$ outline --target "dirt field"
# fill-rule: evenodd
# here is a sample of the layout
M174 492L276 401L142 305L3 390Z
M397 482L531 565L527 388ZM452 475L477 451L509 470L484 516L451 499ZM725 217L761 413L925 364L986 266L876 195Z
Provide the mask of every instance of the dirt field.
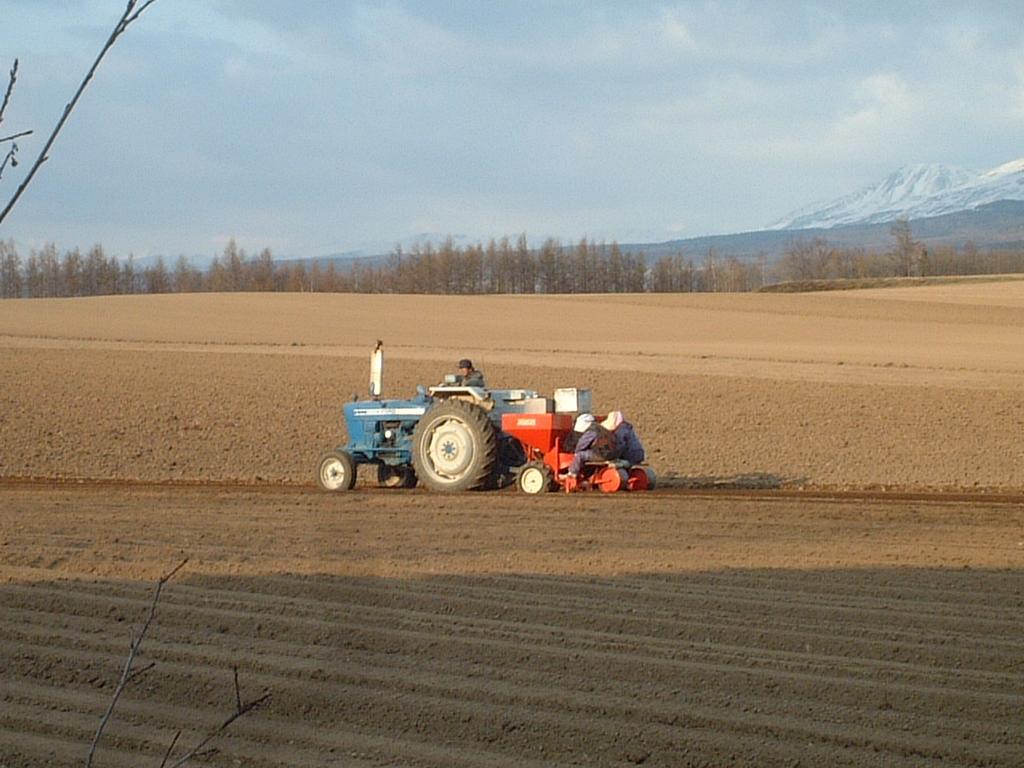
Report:
M1020 765L1024 750L1024 546L1019 506L746 500L658 494L625 500L607 496L524 498L512 493L438 498L425 492L363 492L332 498L311 491L105 488L62 490L5 490L2 526L0 765L79 765L124 657L130 625L140 626L151 600L152 582L186 554L192 559L167 589L141 660L158 664L122 701L102 765L155 764L178 728L189 746L232 711L231 668L238 665L244 696L272 693L270 704L233 726L214 765L282 766L743 765Z
M526 386L548 392L556 386L592 386L597 408L623 410L636 426L660 474L690 485L812 486L841 488L1024 489L1024 282L971 285L805 295L681 295L590 297L406 297L327 295L156 296L0 302L0 477L80 478L307 483L319 453L344 441L339 406L354 393L366 391L368 351L383 337L388 355L385 392L407 397L418 383L436 383L462 355L472 356L494 386ZM587 318L584 338L574 339L559 331L581 316Z
M156 579L186 556L190 561L166 589L140 661L158 663L121 700L96 765L156 765L179 728L178 755L225 719L234 704L233 665L246 698L270 692L269 704L234 724L208 764L220 766L820 765L1023 765L1024 757L1024 284L995 283L816 295L561 297L180 296L0 302L0 767L80 765L124 661L130 630L142 626ZM378 337L387 343L386 391L397 396L441 377L458 357L469 354L498 386L592 386L598 409L621 408L635 424L666 487L652 494L525 497L512 491L454 496L375 489L366 477L354 494L326 495L311 488L316 455L344 440L340 403L366 388L368 351ZM578 339L562 331L584 316L587 330Z

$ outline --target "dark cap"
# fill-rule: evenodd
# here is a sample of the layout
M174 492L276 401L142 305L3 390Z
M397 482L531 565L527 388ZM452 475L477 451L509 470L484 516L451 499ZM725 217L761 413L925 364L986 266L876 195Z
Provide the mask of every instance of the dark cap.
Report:
M464 358L458 362L458 368L468 368L472 369L473 367L472 360Z

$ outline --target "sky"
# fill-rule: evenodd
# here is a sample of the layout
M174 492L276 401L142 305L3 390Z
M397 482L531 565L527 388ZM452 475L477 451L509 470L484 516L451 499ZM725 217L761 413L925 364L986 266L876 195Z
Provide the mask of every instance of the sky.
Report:
M464 236L473 242L526 232L531 240L650 242L759 229L794 209L856 191L906 164L943 163L981 171L1024 155L1024 17L1020 2L682 2L531 0L157 0L109 53L36 178L0 230L26 251L52 241L62 249L100 244L114 256L213 256L232 239L251 253L268 246L277 257L312 257L364 248L381 251L418 233ZM0 135L31 128L36 134L19 141L20 167L0 178L0 199L8 200L125 7L125 0L0 0L0 77L19 58L19 77Z

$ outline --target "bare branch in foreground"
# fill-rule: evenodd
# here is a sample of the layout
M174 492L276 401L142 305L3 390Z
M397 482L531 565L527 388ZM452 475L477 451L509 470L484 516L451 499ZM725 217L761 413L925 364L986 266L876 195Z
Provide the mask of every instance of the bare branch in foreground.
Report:
M158 601L162 590L165 584L188 562L188 558L184 558L176 567L160 578L156 586L147 618L138 636L132 635L129 647L129 653L124 666L120 680L115 690L110 703L99 724L88 753L86 761L86 768L91 768L94 755L103 731L107 724L120 697L130 681L152 668L153 664L133 672L132 667L137 652L154 618Z
M18 163L16 156L18 149L17 143L13 143L11 149L8 151L0 165L0 178L2 178L4 171L7 167L9 163L11 167L16 167Z
M4 113L9 103L17 77L17 73L19 62L17 58L16 58L10 71L9 77L9 81L3 100L0 104L0 123L3 122Z
M27 130L4 137L0 137L0 142L14 141L19 138L32 134L34 132L31 130Z
M155 2L155 0L146 0L134 13L126 17L123 23L124 27L126 27L136 20L147 8ZM127 11L130 11L136 4L137 0L129 0Z
M176 732L176 733L165 753L162 761L159 768L165 768L168 760L181 734L180 730Z
M179 768L190 760L203 754L206 747L210 742L226 730L236 720L254 710L271 698L271 692L266 692L261 696L243 705L240 698L236 699L238 703L237 709L217 728L200 740L193 749L171 765L170 768ZM237 668L236 670L236 687L237 685Z
M0 143L13 142L0 165L0 179L8 166L15 167L19 164L16 157L18 150L16 139L32 134L31 129L0 138ZM18 59L15 59L9 75L9 81L0 108L0 123L2 123L5 112L10 101L16 80L19 63Z
M1 224L17 202L47 158L50 150L106 54L113 46L117 40L140 15L153 4L156 0L146 0L140 7L137 0L128 0L125 10L90 68L81 82L71 101L66 105L64 111L33 164L10 200L0 213ZM16 75L17 63L15 63L3 105L6 106Z
M164 586L188 561L187 557L170 571L160 578L156 585L147 618L138 636L132 635L129 647L129 653L119 683L115 690L111 701L99 724L86 760L86 768L91 768L94 755L102 733L108 722L121 695L129 683L154 667L156 663L150 663L137 669L132 669L136 654L153 621L160 596ZM238 669L236 665L233 669L234 681L235 711L216 728L206 735L189 751L172 764L169 768L178 768L193 759L211 754L217 750L206 748L215 738L221 734L236 720L254 710L271 698L271 692L265 692L262 696L243 704L238 677ZM180 729L175 735L167 749L160 764L160 768L167 768L172 753L181 735Z

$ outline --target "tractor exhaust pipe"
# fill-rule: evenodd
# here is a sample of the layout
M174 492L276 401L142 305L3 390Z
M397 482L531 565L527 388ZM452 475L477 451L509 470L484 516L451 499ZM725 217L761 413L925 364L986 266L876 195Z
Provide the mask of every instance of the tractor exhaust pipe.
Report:
M375 348L371 354L370 363L370 373L369 394L374 400L381 397L383 385L383 367L384 361L383 342L379 339Z

